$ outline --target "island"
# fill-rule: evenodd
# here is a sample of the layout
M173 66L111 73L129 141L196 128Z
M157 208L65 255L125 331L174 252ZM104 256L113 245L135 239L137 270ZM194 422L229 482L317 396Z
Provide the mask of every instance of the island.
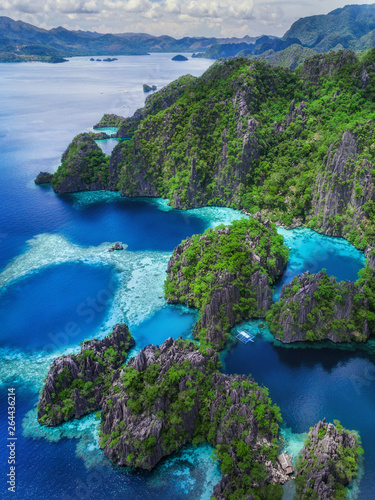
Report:
M187 61L188 59L187 57L180 54L179 54L175 56L170 60L175 61Z
M151 86L147 84L143 84L143 91L146 93L152 91L156 91L157 89L158 88L154 85Z
M296 500L305 500L343 498L347 497L346 487L357 473L359 466L359 460L363 453L360 437L357 432L347 430L336 420L332 423L327 423L324 418L310 430L296 464Z

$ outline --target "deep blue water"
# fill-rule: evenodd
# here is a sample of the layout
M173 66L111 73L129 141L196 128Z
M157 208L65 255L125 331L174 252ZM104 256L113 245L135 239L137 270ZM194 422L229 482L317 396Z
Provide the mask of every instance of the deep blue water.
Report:
M116 279L110 269L103 266L86 266L78 264L65 264L49 267L38 273L17 281L6 289L0 296L0 320L2 331L0 347L21 348L26 351L46 351L50 352L65 347L77 345L92 334L103 321L116 289Z
M214 224L241 216L229 210L207 209L184 213L165 210L165 205L145 200L128 200L107 192L56 197L51 188L36 187L32 181L40 170L54 171L64 150L77 133L87 130L105 113L130 114L144 102L142 83L163 85L185 72L199 75L211 62L191 59L182 67L171 62L169 55L161 54L148 57L122 57L110 65L93 64L84 58L77 58L66 64L58 65L35 64L1 65L0 126L1 147L0 152L0 286L6 287L0 297L0 406L0 472L6 471L6 447L5 390L14 385L17 391L17 495L5 494L2 486L0 497L26 499L173 499L208 499L220 476L217 466L209 457L210 447L187 447L146 474L113 467L97 448L97 422L94 415L49 431L37 425L35 407L43 381L54 355L68 352L86 338L105 335L117 321L128 323L136 341L136 350L150 343L160 344L168 337L189 337L196 318L195 312L167 305L162 297L166 266L172 250L181 240ZM252 373L258 382L269 387L272 399L280 405L286 426L294 433L306 432L320 417L339 418L345 426L361 431L365 451L365 474L361 483L361 499L369 499L375 490L375 439L372 432L374 409L374 347L357 351L345 350L329 345L320 349L284 347L265 334L257 336L254 344L234 346L224 359L227 373ZM323 237L309 230L285 232L286 244L293 248L286 273L278 288L301 271L325 269L339 279L354 279L364 262L363 255L343 240ZM122 252L108 253L108 245L121 240L128 248ZM55 343L56 351L49 354L46 345Z
M65 221L62 227L58 228L58 232L67 236L71 241L85 246L98 245L104 241L113 242L119 240L127 244L129 250L147 250L170 251L189 235L203 232L207 226L202 219L193 216L187 217L183 212L175 211L165 212L158 210L156 206L141 200L119 199L110 203L93 203L80 210L71 210L69 219ZM67 195L63 197L64 206L72 208L75 197Z

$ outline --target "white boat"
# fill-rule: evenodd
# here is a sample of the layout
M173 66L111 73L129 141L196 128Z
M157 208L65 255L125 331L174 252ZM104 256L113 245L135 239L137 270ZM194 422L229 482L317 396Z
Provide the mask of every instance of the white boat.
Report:
M237 330L238 334L237 333L236 338L245 344L249 342L249 341L254 342L254 339L255 335L254 335L249 332L245 330Z

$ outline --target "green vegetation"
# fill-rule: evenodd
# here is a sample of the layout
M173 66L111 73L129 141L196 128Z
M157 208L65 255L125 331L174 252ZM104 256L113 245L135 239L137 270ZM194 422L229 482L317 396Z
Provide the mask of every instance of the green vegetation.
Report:
M256 295L264 291L261 284L252 283L253 276L258 273L267 277L265 288L272 285L281 274L286 265L288 257L288 250L283 244L283 237L277 234L275 224L265 225L255 219L243 219L234 222L229 226L219 226L214 230L210 229L202 235L196 235L184 241L173 254L168 277L165 283L165 295L169 302L179 302L198 309L202 315L215 296L217 302L220 290L228 289L228 299L226 295L216 314L211 307L211 320L215 325L219 341L211 338L217 347L223 347L220 335L229 331L233 324L243 318L264 317L265 309L259 309L260 305ZM195 336L202 341L208 341L207 329L200 317L195 328Z
M278 302L273 303L266 316L268 325L275 337L285 342L290 342L302 340L315 341L327 339L337 342L353 341L358 342L366 341L369 336L375 329L375 285L374 270L367 265L365 269L360 272L360 277L355 283L349 282L336 282L335 278L328 276L324 270L316 274L305 274L295 277L292 282L285 287Z
M83 341L80 353L76 355L61 356L59 366L52 365L51 372L53 376L53 392L47 397L46 386L42 392L38 410L38 421L44 425L56 425L71 418L75 414L77 401L82 403L85 408L82 414L86 414L98 409L100 401L107 393L111 385L111 377L113 370L120 367L130 347L134 342L126 325L118 325L126 334L125 340L120 340L118 350L111 347L103 349L97 349L98 345L106 341L91 340Z
M126 450L126 464L134 467L151 468L150 459L156 453L164 456L177 450L185 443L192 440L194 445L206 441L215 447L214 458L220 461L222 471L230 477L230 485L224 493L226 499L238 499L255 492L258 498L278 499L283 489L276 485L268 485L269 479L265 462L276 463L280 420L280 409L270 401L267 389L259 387L250 377L232 377L219 374L220 364L214 350L198 346L194 342L180 339L176 343L183 354L178 362L171 362L164 348L162 356L156 349L156 361L151 363L142 372L128 365L113 386L120 388L115 397L111 392L104 413L100 434L100 445L111 451L112 460L118 443L118 450ZM107 412L114 410L126 407L126 420L109 433L104 433L109 421L116 422L115 412L106 419ZM142 432L139 439L139 426L142 421L148 421L148 431L157 425L155 435ZM242 396L239 402L234 401L235 390ZM172 356L176 358L177 347L173 345ZM155 408L164 408L155 414ZM203 356L203 360L196 361L198 356ZM137 427L133 429L133 421Z
M348 493L345 486L349 484L356 475L358 471L360 457L364 452L361 446L361 441L357 432L347 430L335 419L334 425L321 422L310 431L305 441L303 449L297 460L296 467L296 477L295 481L296 487L296 500L302 499L307 500L318 500L319 496L315 487L315 474L320 477L319 488L320 494L326 494L325 488L329 491L330 497L336 500L345 500Z
M290 224L294 219L316 230L344 236L359 248L364 248L370 242L375 229L375 208L364 185L372 183L375 133L372 121L375 117L375 75L374 70L375 48L358 59L353 53L343 51L317 56L294 72L241 58L215 64L203 76L189 84L173 104L153 115L148 115L139 125L132 140L117 146L115 155L122 157L117 166L119 174L117 187L124 194L136 196L146 192L144 185L149 186L148 191L169 199L172 206L182 208L210 205L222 205L246 209L251 212L264 211L274 220ZM333 173L326 164L328 152L337 150L345 130L351 130L357 145L353 161L347 160L350 175ZM306 107L300 113L290 114L290 106L293 99L296 107L303 101ZM338 213L328 205L328 215L332 210L332 217L323 220L324 202L334 206L338 205ZM363 68L371 78L364 85L361 78ZM332 191L332 201L326 198L328 191ZM275 121L281 127L275 132ZM139 178L143 183L142 191L139 186ZM353 206L352 193L357 201ZM255 119L250 128L249 119Z
M84 190L89 189L91 185L95 185L99 184L105 187L109 182L109 161L110 157L105 155L102 151L96 144L93 137L89 134L80 134L74 139L65 152L62 157L62 162L57 171L53 176L52 183L53 188L58 191L64 186L64 192Z

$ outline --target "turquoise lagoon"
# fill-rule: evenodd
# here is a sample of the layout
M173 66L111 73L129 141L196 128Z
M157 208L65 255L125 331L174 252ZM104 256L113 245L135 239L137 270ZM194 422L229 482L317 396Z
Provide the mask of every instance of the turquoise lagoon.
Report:
M149 343L162 343L168 336L189 338L197 314L184 308L168 306L162 298L166 267L173 248L186 237L222 223L227 223L243 215L230 209L206 208L184 212L171 210L164 200L124 199L113 193L87 193L57 197L49 187L35 187L33 180L40 170L54 171L65 148L75 135L92 127L104 113L129 114L142 104L144 97L141 84L146 81L159 87L186 71L199 76L208 66L210 61L191 59L179 70L166 53L147 57L121 57L109 66L91 65L87 58L75 58L63 65L23 64L2 66L1 80L0 133L2 144L0 152L0 197L2 204L0 215L0 314L2 325L0 337L1 435L6 436L6 389L15 386L17 395L17 494L5 493L5 498L34 499L183 499L208 499L220 476L218 465L210 459L211 448L205 445L195 448L189 446L162 462L151 474L112 466L97 447L98 423L94 414L52 430L41 428L36 422L36 404L43 380L55 356L77 350L82 339L105 336L116 322L128 322L136 341L133 354ZM362 482L352 493L359 499L369 499L375 489L375 439L372 429L375 406L374 388L375 371L373 342L356 351L352 346L284 346L274 340L264 328L251 345L233 345L224 356L226 373L251 373L259 383L269 387L272 399L280 406L284 419L284 432L293 450L297 450L305 433L319 418L340 419L344 425L361 432L365 453ZM304 228L285 232L286 244L293 249L286 274L276 291L296 274L308 270L315 272L324 267L339 279L354 279L364 263L363 255L343 240L324 237ZM108 252L109 245L120 240L127 248L121 252ZM6 447L0 446L0 468L6 464ZM248 327L258 329L258 325L252 321Z

